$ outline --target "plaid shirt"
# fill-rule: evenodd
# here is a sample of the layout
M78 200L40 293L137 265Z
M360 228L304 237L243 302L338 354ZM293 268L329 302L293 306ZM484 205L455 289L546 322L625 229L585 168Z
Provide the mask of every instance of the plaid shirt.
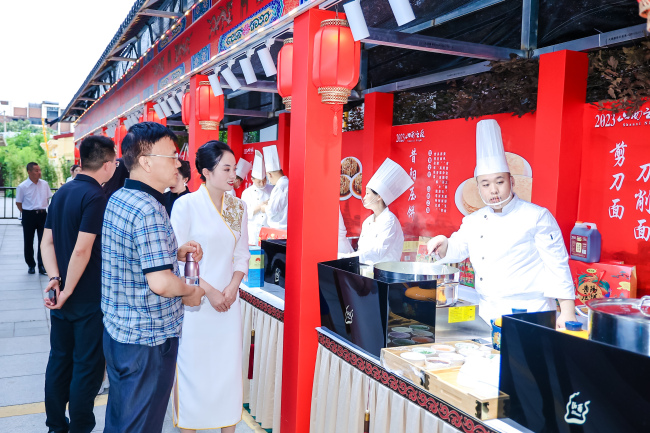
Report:
M152 292L145 277L147 273L170 269L178 276L177 251L177 241L164 206L162 194L145 184L128 178L123 188L114 193L109 200L105 211L102 233L102 308L105 328L114 340L123 343L155 346L163 343L167 338L179 337L183 318L183 305L180 297L170 298L162 297Z

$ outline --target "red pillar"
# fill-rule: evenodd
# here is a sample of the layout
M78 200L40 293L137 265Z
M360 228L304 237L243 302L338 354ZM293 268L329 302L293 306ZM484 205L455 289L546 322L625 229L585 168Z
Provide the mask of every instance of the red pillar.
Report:
M541 55L540 60L537 109L536 114L535 148L533 164L534 177L532 198L533 202L547 208L556 218L564 236L564 241L568 244L570 232L577 218L581 165L583 111L586 97L588 66L588 58L586 53L565 50Z
M242 127L239 125L229 125L227 128L227 143L233 151L237 162L243 155L243 145L244 135Z
M199 121L196 117L196 90L201 81L208 81L207 75L197 75L190 77L190 115L188 147L188 152L192 173L192 177L188 185L190 191L196 191L200 186L202 182L196 169L195 162L196 150L207 141L219 139L219 130L202 130L199 124Z
M279 115L278 126L278 135L277 146L281 165L286 176L289 176L290 146L290 121L291 117L289 113L282 113Z
M123 139L127 133L126 125L125 127L124 122L127 118L119 118L115 133L114 142L117 147L117 158L121 158L122 154L121 145Z
M317 263L335 258L337 253L340 161L342 136L340 130L335 136L332 128L333 106L322 104L316 88L312 83L313 47L314 37L324 19L335 18L335 13L314 8L296 18L294 22L294 41L293 84L290 144L291 145L287 255L287 270L284 333L281 427L283 433L303 433L309 431L311 398L317 347L317 334L314 329L320 325Z
M374 92L366 95L364 103L364 120L362 164L363 174L362 178L363 182L363 188L362 195L365 194L365 186L375 172L386 158L390 157L391 137L391 131L393 120L393 103L394 99L393 94Z

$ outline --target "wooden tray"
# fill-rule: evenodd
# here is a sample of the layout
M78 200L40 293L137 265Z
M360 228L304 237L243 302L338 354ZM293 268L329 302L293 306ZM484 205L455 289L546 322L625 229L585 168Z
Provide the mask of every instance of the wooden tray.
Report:
M437 370L428 370L424 367L416 365L401 357L400 354L417 347L432 347L431 343L424 344L382 349L381 356L382 365L388 369L407 378L416 385L426 390L437 397L480 420L484 420L507 417L506 410L509 396L499 391L498 396L492 396L482 395L472 388L466 387L458 384L457 379L460 370L460 366ZM457 343L462 342L475 343L470 341L464 340L451 342L439 343L452 346ZM491 351L498 354L496 350Z

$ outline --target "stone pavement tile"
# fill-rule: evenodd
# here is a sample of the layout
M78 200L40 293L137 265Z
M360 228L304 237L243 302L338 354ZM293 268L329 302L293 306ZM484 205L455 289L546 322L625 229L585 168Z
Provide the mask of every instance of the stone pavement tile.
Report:
M0 389L5 390L11 390L11 392L0 392L0 406L5 406L22 404L40 402L44 401L44 392L45 374L38 374L36 375L4 378L0 378ZM6 430L0 429L0 431L8 431ZM22 430L17 430L21 432Z
M0 282L0 291L25 290L44 290L45 286L38 280L26 280L2 279Z
M21 322L16 322L15 324L15 328L16 330L21 329L30 329L47 327L47 323L46 319L41 321Z
M0 378L21 377L40 374L44 372L46 369L49 353L45 352L40 352L40 353L0 356Z
M37 309L43 306L43 296L39 296L43 293L39 290L35 290L39 295L38 297L34 297L30 296L30 298L26 300L23 296L21 299L10 299L12 300L2 299L1 294L0 297L0 312L17 310L20 309Z
M0 356L15 355L44 352L42 353L49 353L50 349L49 340L49 335L41 335L37 336L15 337L0 340Z
M6 301L11 300L38 300L42 303L43 296L43 292L40 288L31 290L30 289L22 290L0 290L0 304ZM0 309L2 308L0 305Z
M45 325L41 327L36 328L14 329L14 337L22 337L31 336L48 335L49 337L50 332L48 323L49 322L45 321ZM19 321L15 323L20 323Z
M8 311L3 311L0 315L0 323L11 322L43 320L46 318L44 308L39 308L35 309L28 309Z
M4 338L13 337L14 329L14 325L13 321L8 323L0 323L0 338Z
M4 418L0 418L0 431L5 432L28 433L42 433L48 430L45 424L46 417L44 413L37 413L39 414L34 414L10 417Z

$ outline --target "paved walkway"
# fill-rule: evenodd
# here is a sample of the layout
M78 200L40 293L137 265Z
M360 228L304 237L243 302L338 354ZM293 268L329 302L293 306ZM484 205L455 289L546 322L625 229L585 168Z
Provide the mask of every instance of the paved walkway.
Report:
M43 291L47 285L48 277L37 275L29 275L23 257L22 229L17 220L5 220L0 222L0 432L25 433L46 433L44 406L44 379L49 351L49 312L43 305ZM107 397L106 393L96 398L95 410L97 424L94 431L101 432L103 428ZM244 410L243 419L236 428L236 433L255 432L264 432ZM163 429L164 433L179 432L172 424L169 409ZM218 432L218 430L206 430L206 432Z

